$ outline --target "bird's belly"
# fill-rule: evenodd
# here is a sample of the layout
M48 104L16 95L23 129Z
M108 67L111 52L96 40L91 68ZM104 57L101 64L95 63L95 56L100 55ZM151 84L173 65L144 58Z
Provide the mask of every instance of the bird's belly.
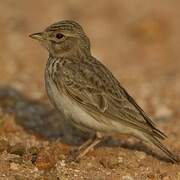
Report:
M74 125L82 130L87 131L91 131L89 132L96 131L105 132L110 134L115 132L120 133L130 134L134 131L136 131L134 129L115 121L108 119L106 119L107 123L102 122L99 120L94 119L93 117L84 110L76 103L68 97L65 95L58 89L53 81L46 81L46 89L51 102L61 113L63 113L67 120L70 120Z
M59 111L64 114L67 120L71 120L74 125L82 130L89 131L110 131L110 126L107 125L100 122L95 119L89 114L80 107L79 106L79 105L74 102L68 97L61 92L59 90L54 83L49 81L48 84L46 81L46 87L48 95L50 99L50 100Z

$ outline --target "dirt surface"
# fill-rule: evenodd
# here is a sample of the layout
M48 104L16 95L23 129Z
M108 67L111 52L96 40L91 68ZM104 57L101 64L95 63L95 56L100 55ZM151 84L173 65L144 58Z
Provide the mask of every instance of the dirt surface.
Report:
M30 33L40 31L53 22L64 19L73 19L81 23L91 40L93 55L105 64L121 82L147 113L151 115L159 128L168 135L168 139L164 142L175 155L180 156L180 56L180 21L179 0L153 0L149 1L139 0L113 1L103 0L95 1L71 0L67 1L53 0L26 1L22 0L1 0L0 7L0 111L0 179L5 180L47 179L54 180L78 180L82 179L91 180L160 180L180 180L180 165L168 162L160 152L132 137L123 136L110 138L91 152L78 163L66 161L70 149L80 144L87 138L87 134L79 133L58 114L49 103L45 92L43 75L48 53L39 44L28 37Z

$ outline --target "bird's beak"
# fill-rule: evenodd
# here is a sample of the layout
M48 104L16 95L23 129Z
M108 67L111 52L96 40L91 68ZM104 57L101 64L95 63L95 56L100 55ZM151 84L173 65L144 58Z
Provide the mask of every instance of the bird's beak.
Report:
M34 33L29 35L29 37L37 40L42 41L43 39L43 33L41 32L37 33Z

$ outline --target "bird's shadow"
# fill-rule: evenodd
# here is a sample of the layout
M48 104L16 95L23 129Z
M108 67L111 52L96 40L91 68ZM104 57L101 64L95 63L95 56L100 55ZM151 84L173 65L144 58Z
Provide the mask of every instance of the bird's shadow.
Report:
M78 145L82 143L87 139L89 135L79 131L69 123L65 120L64 116L55 110L48 104L38 101L34 101L29 99L13 88L9 87L0 87L0 106L5 112L9 113L13 113L15 117L16 123L23 127L27 131L30 133L34 133L39 135L50 140L58 139L60 141L67 144L74 145ZM165 161L169 160L159 155L153 152L145 145L141 143L130 143L122 141L115 139L110 138L99 145L101 146L120 147L143 152L156 158Z

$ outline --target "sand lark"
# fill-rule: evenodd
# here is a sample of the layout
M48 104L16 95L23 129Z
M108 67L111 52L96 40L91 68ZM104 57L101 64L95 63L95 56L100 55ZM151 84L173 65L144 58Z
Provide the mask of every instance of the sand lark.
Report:
M117 133L133 135L145 141L153 144L163 151L166 156L173 162L176 162L176 157L159 141L165 139L166 135L156 128L153 122L138 105L135 101L120 84L120 83L104 65L91 55L90 42L83 29L76 21L64 20L48 26L43 32L31 34L30 37L38 40L49 52L49 56L45 72L45 83L48 96L53 105L62 113L66 116L67 120L72 122L76 127L86 132L94 133L96 135L79 147L79 153L77 158L81 158L83 156L91 149L99 143L105 137Z

